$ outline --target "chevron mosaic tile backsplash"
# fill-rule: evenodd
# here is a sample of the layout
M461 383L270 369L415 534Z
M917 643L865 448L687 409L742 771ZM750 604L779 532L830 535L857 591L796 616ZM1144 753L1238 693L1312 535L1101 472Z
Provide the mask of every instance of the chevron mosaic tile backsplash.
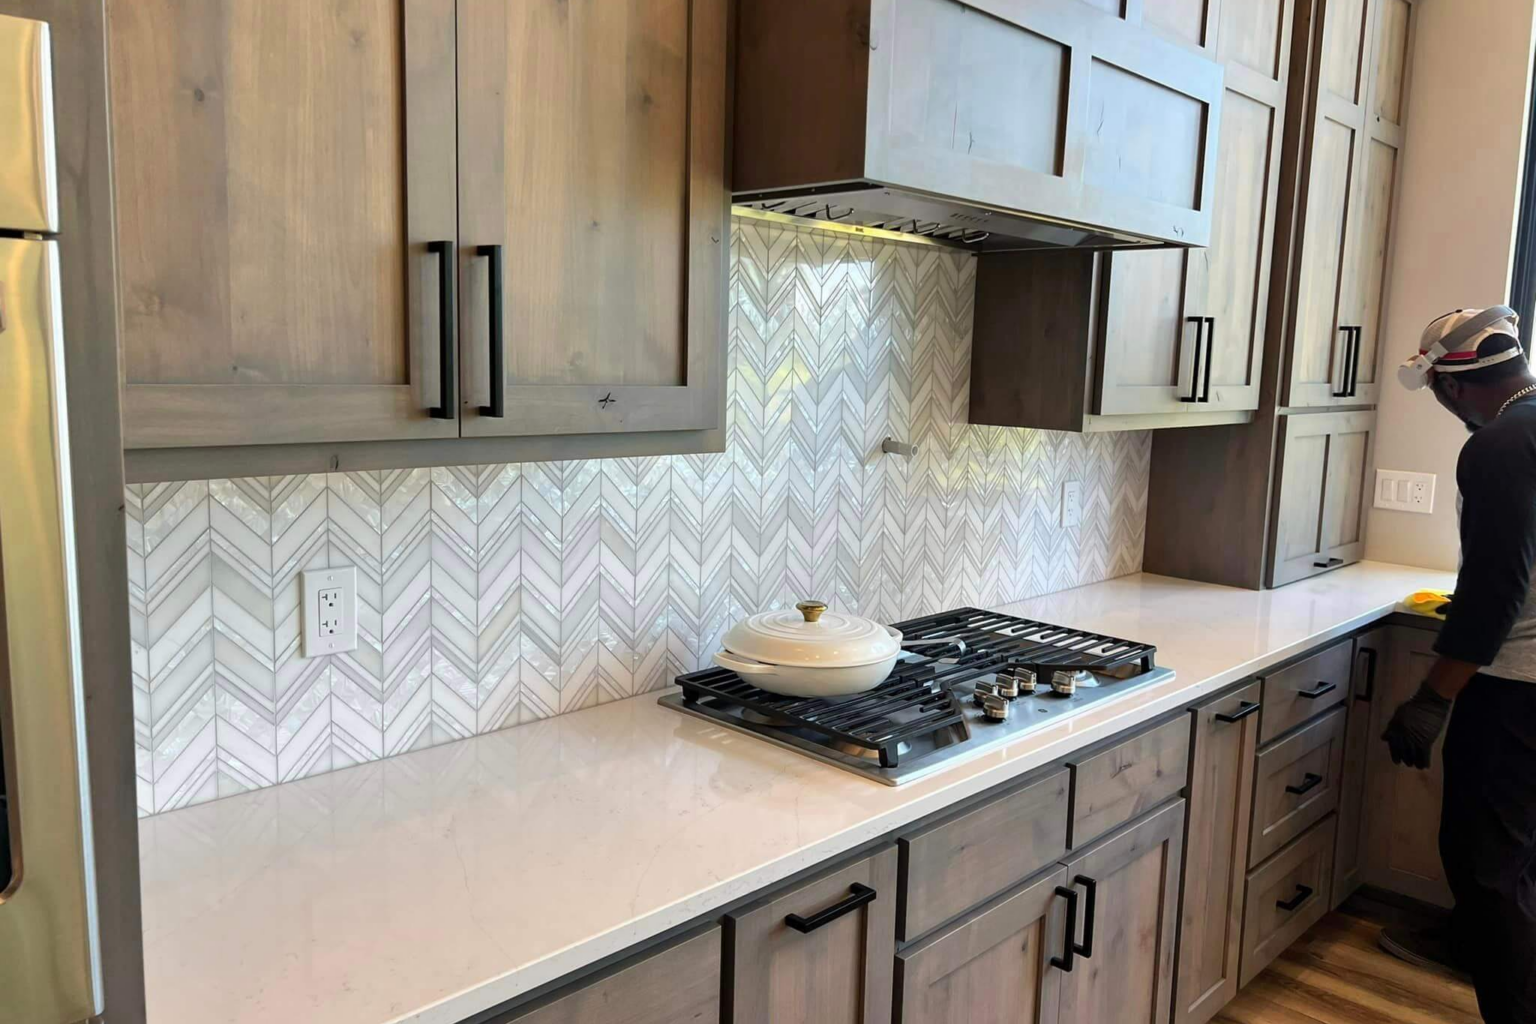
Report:
M127 497L140 813L156 813L650 691L707 662L725 628L742 615L812 596L884 621L959 605L1001 603L1137 571L1142 563L1150 434L1082 436L966 425L974 260L945 250L737 218L732 230L727 450L722 454L129 485ZM309 660L299 657L300 570L337 565L358 566L360 645L357 652ZM1083 525L1061 530L1057 507L1063 481L1083 481ZM921 446L912 460L879 454L887 434Z

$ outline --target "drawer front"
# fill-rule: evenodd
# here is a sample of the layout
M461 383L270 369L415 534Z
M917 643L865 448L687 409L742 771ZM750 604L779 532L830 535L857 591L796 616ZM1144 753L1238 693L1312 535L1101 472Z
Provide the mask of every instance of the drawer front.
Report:
M1074 848L1079 848L1171 798L1187 784L1191 729L1189 716L1184 715L1077 762L1067 762L1072 772L1073 798L1072 827L1067 841Z
M1331 882L1336 816L1330 816L1290 844L1264 865L1248 875L1244 905L1243 950L1240 984L1245 985L1327 912Z
M1260 752L1257 757L1253 820L1248 864L1255 867L1323 817L1337 809L1340 799L1347 711L1339 707L1326 716Z
M903 941L912 939L1011 888L1063 856L1067 848L1069 772L1062 770L898 841L901 852L903 907L898 916L898 935Z
M1344 640L1302 661L1264 677L1260 734L1259 741L1261 746L1343 702L1349 691L1353 640Z
M657 952L646 953L638 961L525 1013L519 1011L510 1018L498 1018L493 1024L639 1024L714 1024L720 1020L720 997L722 950L722 930L718 925L697 936Z

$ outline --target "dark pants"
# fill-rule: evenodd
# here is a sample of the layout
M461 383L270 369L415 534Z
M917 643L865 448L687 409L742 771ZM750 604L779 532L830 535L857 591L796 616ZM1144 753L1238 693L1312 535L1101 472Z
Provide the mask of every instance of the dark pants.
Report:
M1536 684L1478 675L1456 699L1444 747L1444 798L1439 842L1442 859L1454 897L1453 936L1459 960L1470 965L1482 1014L1487 1024L1536 1024Z

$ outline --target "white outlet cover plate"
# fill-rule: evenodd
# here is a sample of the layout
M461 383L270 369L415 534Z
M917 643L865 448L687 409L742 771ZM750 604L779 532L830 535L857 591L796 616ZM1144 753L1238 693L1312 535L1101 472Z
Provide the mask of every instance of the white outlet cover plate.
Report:
M353 565L335 568L308 570L301 573L303 627L302 632L302 655L306 658L357 650L357 596L356 569ZM321 634L321 593L333 589L341 590L338 620L333 633Z
M1075 528L1081 526L1081 483L1077 481L1067 481L1063 485L1061 512L1061 525L1065 528Z
M1431 514L1433 510L1436 478L1435 474L1377 469L1376 474L1374 504L1377 508L1421 514Z

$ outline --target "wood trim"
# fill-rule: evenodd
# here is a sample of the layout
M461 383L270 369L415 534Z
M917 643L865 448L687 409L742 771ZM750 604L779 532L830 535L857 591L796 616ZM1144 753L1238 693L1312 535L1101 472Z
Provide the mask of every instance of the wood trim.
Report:
M67 374L79 613L84 628L80 637L104 1002L112 1024L142 1024L146 1022L130 646L127 615L128 593L118 386L117 303L104 0L0 0L0 13L48 21L52 31L65 364Z

